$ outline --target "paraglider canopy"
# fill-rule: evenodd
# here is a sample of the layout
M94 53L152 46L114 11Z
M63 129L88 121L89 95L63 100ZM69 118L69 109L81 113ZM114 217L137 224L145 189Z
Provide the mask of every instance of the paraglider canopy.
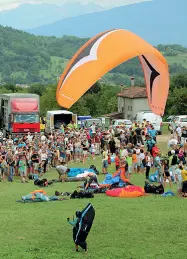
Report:
M138 56L143 69L150 108L156 114L163 115L168 95L169 85L169 75L167 62L163 56L159 51L135 34L123 29L116 29L104 32L89 40L75 55L69 63L61 77L57 88L56 97L59 105L66 108L70 108L86 91L104 75L112 69L124 62L134 57Z

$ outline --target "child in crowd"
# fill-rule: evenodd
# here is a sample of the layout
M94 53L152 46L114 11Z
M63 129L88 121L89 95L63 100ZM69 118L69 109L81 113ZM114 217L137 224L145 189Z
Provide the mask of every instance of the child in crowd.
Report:
M21 155L20 159L18 163L18 171L21 179L21 183L25 183L25 182L27 183L28 182L27 179L27 165L26 160L24 155Z
M166 188L166 183L168 179L170 187L171 189L172 187L172 182L169 170L169 161L168 160L164 160L163 165L164 179L164 188Z
M137 171L137 161L138 163L137 157L136 150L134 150L132 156L132 163L133 173L136 173Z
M115 159L115 163L116 169L117 171L120 167L120 161L121 163L120 158L119 152L118 154L117 152Z
M6 157L4 156L2 156L1 166L1 170L2 178L3 181L6 180L6 176L8 173L8 165L6 161Z
M145 159L146 161L146 180L150 179L149 178L149 175L152 163L152 158L150 152L147 152L146 155Z
M132 153L128 153L128 156L126 157L126 161L128 165L128 176L129 182L131 180L132 170L132 162L133 164L132 159Z

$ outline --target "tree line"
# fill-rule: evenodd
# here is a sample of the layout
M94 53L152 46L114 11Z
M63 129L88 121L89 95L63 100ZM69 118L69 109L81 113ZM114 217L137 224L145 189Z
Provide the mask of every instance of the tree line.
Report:
M111 85L98 82L89 90L72 106L70 110L75 113L79 115L90 115L94 117L101 116L109 113L116 112L118 108L117 95L120 91L120 85ZM56 101L56 89L57 85L55 84L44 85L40 84L34 84L27 88L22 88L13 84L4 84L0 89L0 93L34 93L40 95L41 111L41 115L45 115L48 110L58 110L63 108L59 107ZM179 74L172 77L171 78L169 94L166 106L165 116L172 115L183 115L187 114L187 73Z

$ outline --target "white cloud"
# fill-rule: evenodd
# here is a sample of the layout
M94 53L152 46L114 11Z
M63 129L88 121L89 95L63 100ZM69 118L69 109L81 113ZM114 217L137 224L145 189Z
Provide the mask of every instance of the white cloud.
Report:
M83 4L88 3L95 3L101 5L105 7L112 7L129 4L134 3L136 3L144 1L149 1L147 0L29 0L0 0L0 10L15 8L21 4L26 3L33 3L37 4L43 3L60 4L78 2Z

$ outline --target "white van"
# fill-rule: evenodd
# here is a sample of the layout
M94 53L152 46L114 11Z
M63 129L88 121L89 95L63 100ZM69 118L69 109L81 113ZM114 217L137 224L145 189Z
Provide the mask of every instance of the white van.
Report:
M183 126L187 127L187 115L183 115L179 116L175 116L173 119L173 122L174 120L176 125L180 125L182 128Z
M50 133L54 131L59 130L62 124L67 125L72 121L74 121L77 126L77 115L72 113L72 112L65 110L57 110L55 111L47 111L46 118L46 122L45 133Z
M144 119L152 124L159 135L163 134L162 133L162 117L153 113L152 111L142 111L138 113L137 112L135 119L136 122L143 123L143 121Z

